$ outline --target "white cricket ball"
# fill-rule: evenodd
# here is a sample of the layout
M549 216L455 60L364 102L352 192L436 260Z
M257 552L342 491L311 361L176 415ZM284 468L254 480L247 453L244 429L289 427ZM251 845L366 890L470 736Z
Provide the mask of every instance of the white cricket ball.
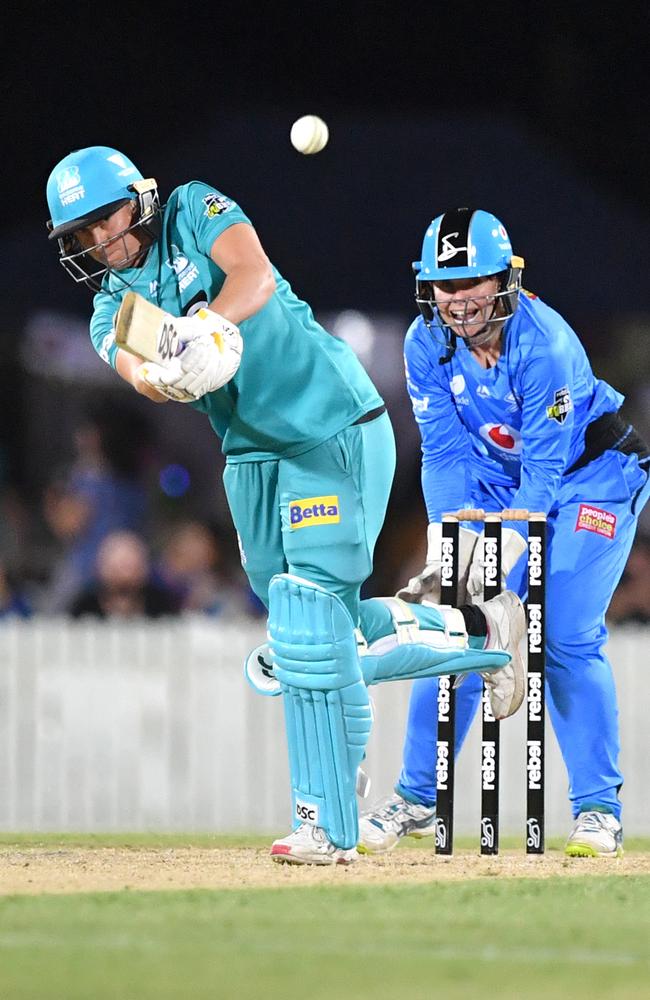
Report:
M291 128L290 137L291 142L295 149L304 154L313 154L319 152L326 146L329 136L329 131L327 125L320 117L313 115L305 115L294 122Z

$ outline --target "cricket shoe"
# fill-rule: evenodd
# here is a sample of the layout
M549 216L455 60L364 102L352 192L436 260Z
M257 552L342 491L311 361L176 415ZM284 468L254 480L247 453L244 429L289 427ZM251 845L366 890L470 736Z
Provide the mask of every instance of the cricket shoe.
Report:
M356 849L342 849L333 844L327 837L323 829L304 823L299 826L288 836L273 842L270 853L273 860L277 862L298 865L348 865L354 862L357 857Z
M495 671L480 673L488 689L491 709L494 719L501 720L513 715L523 702L526 684L526 670L520 647L526 633L526 616L523 604L517 595L511 591L505 591L487 602L478 605L485 617L488 629L485 649L500 649L508 651L512 658L509 664Z
M582 812L577 817L565 847L565 854L570 857L621 857L623 853L623 841L622 826L618 819L612 814L595 810Z
M376 808L361 815L359 821L359 841L356 849L361 853L374 854L388 852L396 846L400 839L406 836L421 838L435 834L435 808L410 802L395 792L379 803Z

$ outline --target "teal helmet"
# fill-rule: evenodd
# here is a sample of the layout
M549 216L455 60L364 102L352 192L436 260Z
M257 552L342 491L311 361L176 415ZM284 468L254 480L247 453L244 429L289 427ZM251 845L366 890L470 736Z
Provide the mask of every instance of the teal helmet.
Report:
M435 307L434 283L438 282L499 276L498 289L494 296L493 315L486 320L487 330L466 338L469 346L477 346L487 341L494 333L494 325L502 323L513 315L517 306L524 260L513 254L511 242L504 225L490 212L466 208L458 208L436 217L427 228L422 244L421 259L412 264L416 279L416 300L427 325L445 328ZM447 331L444 339L448 344L453 336Z
M117 238L136 228L146 244L158 236L160 207L156 182L152 179L146 179L128 157L111 147L94 146L74 151L59 162L52 171L47 183L47 199L51 217L48 223L49 238L58 240L61 263L75 281L85 283L97 290L109 268L100 261L103 243L84 250L75 238L76 231L110 215L131 201L136 202L132 223ZM118 269L134 262L125 251L125 258L117 264Z

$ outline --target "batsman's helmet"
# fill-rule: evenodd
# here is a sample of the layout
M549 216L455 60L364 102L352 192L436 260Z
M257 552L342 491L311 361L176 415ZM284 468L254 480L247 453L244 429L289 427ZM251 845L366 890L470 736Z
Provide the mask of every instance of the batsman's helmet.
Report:
M513 255L511 241L503 224L491 213L479 209L459 208L436 217L427 228L422 245L421 259L412 264L416 279L416 300L427 324L440 325L432 283L459 279L480 278L499 275L499 289L493 298L501 305L487 323L501 323L513 315L517 307L524 261L521 257ZM477 335L473 343L484 342L490 336L490 332Z
M61 263L76 281L82 281L97 289L108 267L98 268L91 263L89 254L102 246L83 250L74 238L75 231L108 216L130 201L136 201L137 207L132 224L124 233L139 226L139 233L155 239L159 232L160 205L156 180L146 179L128 157L111 147L94 146L74 151L60 161L53 169L47 183L47 199L51 217L48 223L49 239L58 239ZM131 262L125 257L124 265Z

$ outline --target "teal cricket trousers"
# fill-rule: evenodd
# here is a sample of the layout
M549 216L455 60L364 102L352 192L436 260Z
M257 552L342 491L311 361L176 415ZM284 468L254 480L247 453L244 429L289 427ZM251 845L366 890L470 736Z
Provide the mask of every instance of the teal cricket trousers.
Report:
M235 527L239 537L243 567L256 594L267 607L270 578L279 573L290 573L309 580L337 595L345 603L355 623L359 620L361 586L371 572L375 544L384 520L395 468L395 443L389 416L384 413L372 420L352 425L318 446L295 457L267 461L227 462L224 474L224 484Z

